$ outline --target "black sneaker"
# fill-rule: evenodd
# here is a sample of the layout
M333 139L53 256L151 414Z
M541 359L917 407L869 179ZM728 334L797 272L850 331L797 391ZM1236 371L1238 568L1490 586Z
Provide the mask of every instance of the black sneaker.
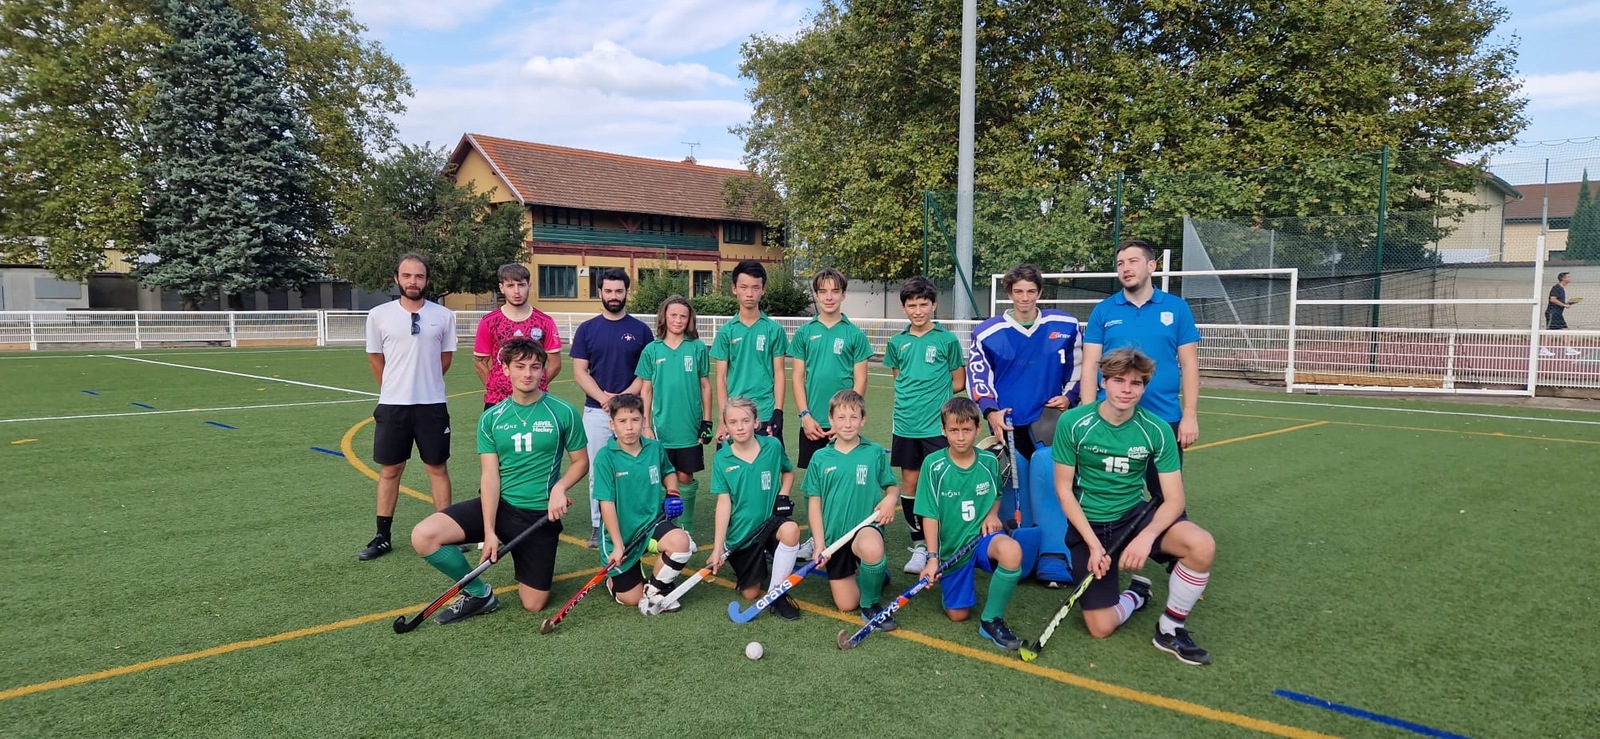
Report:
M480 598L464 593L438 614L435 618L436 623L443 625L457 622L473 616L491 613L498 609L499 602L492 590L488 596Z
M798 621L801 617L801 613L797 605L791 597L787 595L783 595L769 606L770 610L777 616L782 619L789 621Z
M864 623L869 623L882 612L883 606L875 604L862 609L861 614ZM884 619L875 629L879 631L892 631L898 628L898 624L891 615Z
M1166 634L1161 632L1158 626L1153 642L1158 649L1173 654L1178 660L1187 664L1200 666L1211 664L1211 658L1206 651L1195 644L1186 628L1180 627L1176 629L1174 634Z
M375 559L391 552L392 550L392 544L390 539L379 536L372 539L358 554L358 560L363 561L369 561Z
M1152 599L1151 586L1151 581L1144 577L1137 575L1133 575L1127 590L1131 591L1141 598L1141 602L1134 612L1136 613L1149 605Z
M1013 634L1001 617L987 621L980 621L979 628L980 635L988 639L998 646L1004 649L1015 651L1021 648L1025 642Z

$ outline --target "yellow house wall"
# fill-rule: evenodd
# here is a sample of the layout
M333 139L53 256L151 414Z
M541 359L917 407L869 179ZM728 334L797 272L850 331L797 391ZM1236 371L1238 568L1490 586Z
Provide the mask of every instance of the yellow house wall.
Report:
M1519 223L1505 225L1505 254L1504 261L1519 262L1531 262L1537 258L1537 244L1541 226L1537 223ZM1548 253L1557 257L1566 250L1568 230L1551 230L1546 236L1546 248Z
M1466 213L1452 223L1440 223L1439 225L1452 227L1450 235L1435 244L1438 250L1474 250L1487 251L1491 261L1503 261L1502 226L1504 222L1504 198L1499 192L1485 186L1479 188L1470 198L1471 202L1480 209ZM1465 198L1465 193L1450 193L1451 198Z

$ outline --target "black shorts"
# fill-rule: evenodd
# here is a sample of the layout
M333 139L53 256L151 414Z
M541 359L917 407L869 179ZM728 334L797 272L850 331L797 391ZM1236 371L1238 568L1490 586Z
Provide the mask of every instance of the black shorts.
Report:
M1088 610L1112 607L1117 604L1122 588L1120 584L1118 563L1121 552L1115 552L1105 577L1095 580L1081 598L1081 609ZM1124 531L1131 527L1142 529L1153 517L1158 506L1147 504L1142 509L1136 508L1116 521L1104 523L1090 523L1103 546L1109 546L1118 540ZM1088 549L1075 528L1069 526L1065 539L1071 555L1072 573L1075 582L1081 582L1087 575ZM1177 559L1160 551L1165 531L1155 539L1149 559L1165 565ZM1184 513L1179 516L1178 521L1186 521L1188 516ZM1136 529L1129 537L1139 535Z
M802 426L798 441L798 455L797 466L803 469L807 468L813 455L831 443L833 439L826 437L819 440L813 440L807 437Z
M853 577L858 571L860 564L860 558L853 550L853 541L852 544L841 548L832 555L824 566L827 577L830 581ZM873 523L870 527L878 530L881 535L882 527Z
M1153 457L1148 460L1145 476L1146 486L1153 500L1157 505L1164 500L1158 473ZM1175 440L1177 437L1179 423L1170 423ZM1178 448L1178 455L1181 469L1183 458L1183 449L1181 444Z
M731 551L726 560L734 568L736 576L736 587L741 590L751 587L763 586L770 573L769 557L773 554L778 544L777 534L778 528L789 519L768 519L741 548Z
M373 413L375 427L373 461L381 465L403 464L410 458L413 442L424 464L433 465L444 464L450 456L450 420L447 403L419 405L377 405Z
M677 472L693 475L705 469L704 447L698 445L679 449L666 449L666 455L669 461Z
M634 565L609 578L608 587L613 594L627 591L642 584L646 578L644 567L645 556L649 554L647 549ZM678 528L670 521L664 520L658 523L650 535L649 541L658 541L672 531Z
M556 552L563 526L561 521L552 521L530 536L509 552L513 562L516 581L536 590L549 591L552 583ZM497 510L495 530L500 541L507 542L524 531L545 515L545 511L518 508L501 499ZM466 542L482 541L484 534L482 507L478 497L452 504L442 511L460 526L466 535Z
M948 448L948 440L942 436L919 438L911 438L893 435L891 450L891 466L919 471L924 460L939 450ZM901 491L902 497L911 497L916 491Z
M1559 312L1554 311L1546 312L1547 330L1564 330L1568 329L1568 325L1564 317L1564 310Z

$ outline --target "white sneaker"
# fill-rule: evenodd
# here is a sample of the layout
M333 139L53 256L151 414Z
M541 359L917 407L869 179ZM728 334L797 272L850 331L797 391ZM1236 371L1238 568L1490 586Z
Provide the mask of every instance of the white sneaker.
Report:
M928 565L928 552L926 546L920 544L909 549L911 555L907 563L903 569L904 573L919 574Z
M815 556L815 548L813 539L806 539L799 547L796 553L796 561L811 561Z
M680 603L674 602L663 607L658 605L667 596L650 583L646 583L638 607L641 613L646 616L652 616L662 612L677 612L681 607Z
M1555 353L1548 348L1541 348L1539 351L1539 356L1544 357L1554 357Z
M1569 347L1564 352L1565 356L1571 357L1576 356L1580 356L1582 352L1577 349Z

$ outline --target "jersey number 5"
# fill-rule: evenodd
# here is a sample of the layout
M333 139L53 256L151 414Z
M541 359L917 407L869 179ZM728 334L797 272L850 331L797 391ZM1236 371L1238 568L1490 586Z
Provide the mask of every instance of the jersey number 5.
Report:
M970 522L976 519L976 505L974 501L962 501L961 506L961 512L963 521Z
M532 432L524 432L526 433L512 434L514 445L514 452L531 452L533 445L533 436Z
M1126 457L1105 457L1104 462L1106 471L1120 474L1129 472L1129 459Z

